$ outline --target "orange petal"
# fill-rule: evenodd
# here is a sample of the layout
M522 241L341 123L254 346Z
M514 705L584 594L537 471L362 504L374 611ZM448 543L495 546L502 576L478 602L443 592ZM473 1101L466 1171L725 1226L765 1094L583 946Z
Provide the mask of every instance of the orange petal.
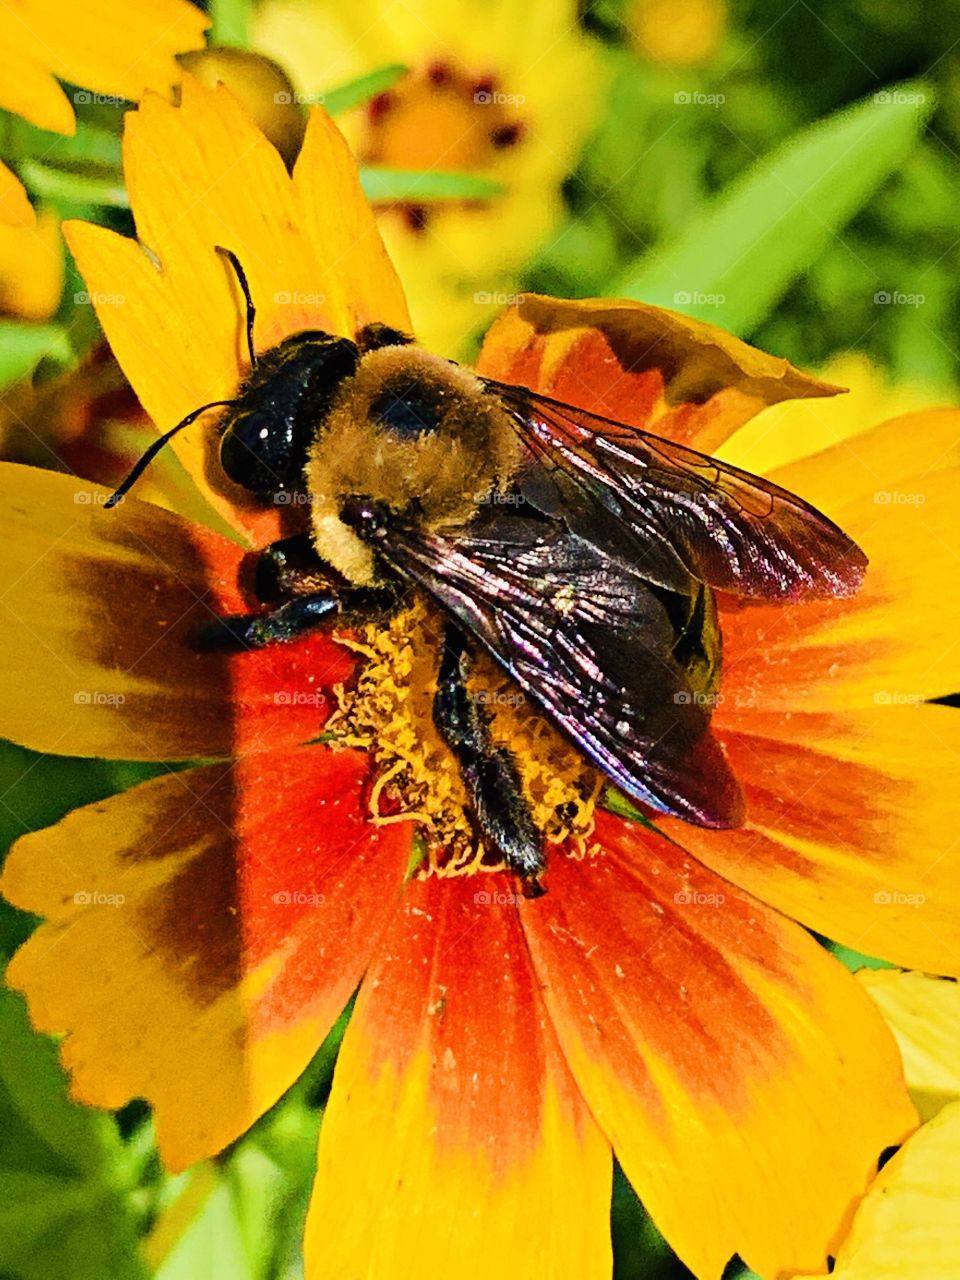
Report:
M35 213L24 188L14 173L5 165L0 162L0 221L15 227L32 227L35 222Z
M747 821L741 829L712 833L669 819L657 822L665 832L718 873L810 927L859 951L932 972L960 976L960 848L955 841L960 809L956 797L957 762L960 757L960 716L954 708L939 706L882 707L830 716L799 712L789 717L772 714L766 718L769 736L762 736L760 714L755 713L755 733L729 732L723 725L725 703L715 716L718 734L746 797Z
M351 336L360 325L377 319L404 329L409 323L399 284L384 250L345 143L323 111L314 111L293 180L276 151L225 88L208 89L186 75L179 109L153 96L127 117L124 149L126 177L140 241L159 262L159 269L136 242L88 224L67 223L66 232L111 346L142 404L160 429L169 428L202 403L233 396L246 368L243 301L231 269L215 251L217 244L236 252L248 277L256 306L256 346L262 352L299 329L316 328ZM278 509L265 509L219 472L213 417L178 436L172 445L214 507L257 544L279 535Z
M0 651L4 695L0 702L0 734L40 751L141 760L196 758L241 753L308 740L318 735L330 707L322 692L349 675L352 665L344 650L320 634L293 643L230 656L197 651L195 630L221 614L247 611L237 587L242 548L155 506L130 500L113 510L102 510L106 491L76 478L13 464L0 464L0 553L2 557L4 642Z
M10 854L0 885L13 904L48 918L8 966L7 981L27 996L33 1021L41 1031L67 1033L62 1052L77 1099L113 1109L138 1096L154 1106L160 1150L175 1170L215 1152L242 1133L299 1076L354 990L398 897L412 842L408 823L378 828L367 822L360 795L369 764L366 754L309 747L171 774L70 814L58 826L22 838Z
M769 478L807 499L835 520L867 553L870 563L862 591L852 599L727 612L724 618L726 708L738 727L748 728L754 712L841 711L845 709L907 705L960 690L960 645L952 639L960 626L960 598L950 589L960 551L956 519L956 496L960 465L960 410L923 411L887 422L809 458L773 472Z
M596 835L604 852L583 862L556 856L550 864L545 897L522 904L521 917L546 1003L576 1082L653 1219L698 1280L717 1280L734 1252L765 1277L821 1268L835 1247L884 1147L899 1142L915 1123L892 1037L852 977L805 933L686 857L677 846L609 815L600 815Z
M831 395L840 390L797 370L785 360L763 353L713 325L640 302L604 300L566 301L528 294L497 319L487 336L476 367L483 374L530 388L585 409L710 452L766 405L790 398Z
M53 77L84 87L75 96L75 101L90 101L88 90L117 99L137 101L148 88L165 94L181 78L175 54L202 47L209 20L200 9L184 0L127 0L119 7L110 0L85 0L81 22L73 5L52 0L17 0L7 9L2 44L3 71L0 104L42 127L64 133L73 133L73 109Z
M522 1280L544 1277L609 1278L610 1153L566 1071L533 980L508 881L485 876L412 882L362 988L342 1049L321 1133L317 1179L307 1226L305 1250L308 1280L353 1276L416 1276L426 1280L482 1280L498 1274Z
M960 688L960 599L951 588L960 547L955 518L960 411L920 412L891 421L773 473L772 478L820 506L860 543L871 559L863 589L854 599L777 607L724 608L724 673L714 724L748 797L747 827L736 832L710 834L666 821L663 828L714 869L803 922L860 950L934 972L960 974L956 770L960 749L960 719L954 709L921 704Z

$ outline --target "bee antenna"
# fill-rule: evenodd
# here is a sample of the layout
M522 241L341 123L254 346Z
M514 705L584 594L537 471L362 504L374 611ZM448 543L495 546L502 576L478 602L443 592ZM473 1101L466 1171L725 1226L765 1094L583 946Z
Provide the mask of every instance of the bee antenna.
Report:
M155 440L140 457L126 477L104 505L105 510L117 505L140 477L163 447L181 430L190 425L205 412L214 407L236 405L236 400L217 400L200 406Z
M258 359L254 344L254 323L256 310L247 276L237 256L233 251L217 244L215 251L229 262L235 274L245 300L246 312L245 322L246 326L246 336L251 368L257 367Z

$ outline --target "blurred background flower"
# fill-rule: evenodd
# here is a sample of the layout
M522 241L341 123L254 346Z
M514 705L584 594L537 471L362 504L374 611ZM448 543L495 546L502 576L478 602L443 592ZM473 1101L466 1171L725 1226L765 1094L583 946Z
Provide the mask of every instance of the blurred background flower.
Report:
M598 43L579 26L574 0L422 0L400 5L387 0L349 8L332 0L264 0L252 27L255 45L284 66L305 98L393 63L408 69L393 85L339 120L361 163L402 170L459 171L487 179L503 190L487 198L425 203L412 199L379 205L380 231L404 281L409 281L408 299L417 332L426 344L453 356L487 327L534 249L552 234L562 213L561 185L604 106L604 79Z

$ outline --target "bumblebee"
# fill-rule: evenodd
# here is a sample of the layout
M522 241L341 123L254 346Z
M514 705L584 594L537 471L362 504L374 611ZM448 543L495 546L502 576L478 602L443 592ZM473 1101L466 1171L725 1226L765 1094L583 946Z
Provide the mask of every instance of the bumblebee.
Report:
M476 649L485 649L544 715L628 797L707 828L737 826L743 819L743 796L709 724L719 665L715 591L757 601L846 596L858 590L867 562L859 547L821 513L777 485L675 443L519 387L486 378L419 348L410 336L380 324L367 325L352 339L315 330L295 333L264 354L253 347L255 305L241 263L223 248L245 296L250 372L233 399L202 406L154 443L110 501L119 501L167 439L213 407L224 406L218 456L226 477L267 501L303 501L309 508L309 531L260 552L254 590L265 612L218 620L205 643L254 647L291 640L308 629L395 610L412 590L431 600L447 620L432 716L441 737L457 760L479 833L535 893L545 864L543 842L523 795L517 762L491 735L488 715L468 693L467 678Z

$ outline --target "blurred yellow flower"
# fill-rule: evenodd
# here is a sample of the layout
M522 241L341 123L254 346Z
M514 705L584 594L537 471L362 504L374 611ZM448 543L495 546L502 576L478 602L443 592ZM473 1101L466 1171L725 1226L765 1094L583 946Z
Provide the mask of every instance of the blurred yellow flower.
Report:
M761 474L839 443L867 424L888 417L897 417L952 402L956 393L954 388L916 383L891 383L887 372L877 365L865 353L847 352L836 356L818 372L823 380L847 390L847 394L817 400L796 400L772 406L742 429L738 437L737 464ZM718 456L725 456L722 448L717 450Z
M138 101L147 88L166 93L180 77L174 54L202 46L209 20L199 8L184 0L84 0L81 13L71 0L5 0L0 25L0 106L41 128L68 135L75 131L73 104L57 80L83 86L84 99L75 94L75 102L103 95L120 100ZM0 220L25 225L33 220L23 188L10 171L0 164Z
M573 166L592 125L602 86L599 50L578 27L574 0L531 0L521 6L501 0L417 0L401 6L382 0L351 8L325 0L265 0L254 23L254 45L283 65L304 95L327 90L389 63L404 63L409 73L392 89L339 121L361 163L397 168L466 171L501 182L506 193L487 201L380 207L379 228L407 289L417 337L435 350L456 354L472 334L484 328L515 287L518 273L536 246L546 239L562 214L561 180Z
M14 225L0 220L0 313L34 321L47 321L57 311L63 289L64 273L64 252L58 218L52 210L44 210L37 215L35 226Z
M725 32L727 24L727 10L724 0L632 0L623 18L630 42L636 52L652 61L677 66L689 66L707 61L715 52Z

